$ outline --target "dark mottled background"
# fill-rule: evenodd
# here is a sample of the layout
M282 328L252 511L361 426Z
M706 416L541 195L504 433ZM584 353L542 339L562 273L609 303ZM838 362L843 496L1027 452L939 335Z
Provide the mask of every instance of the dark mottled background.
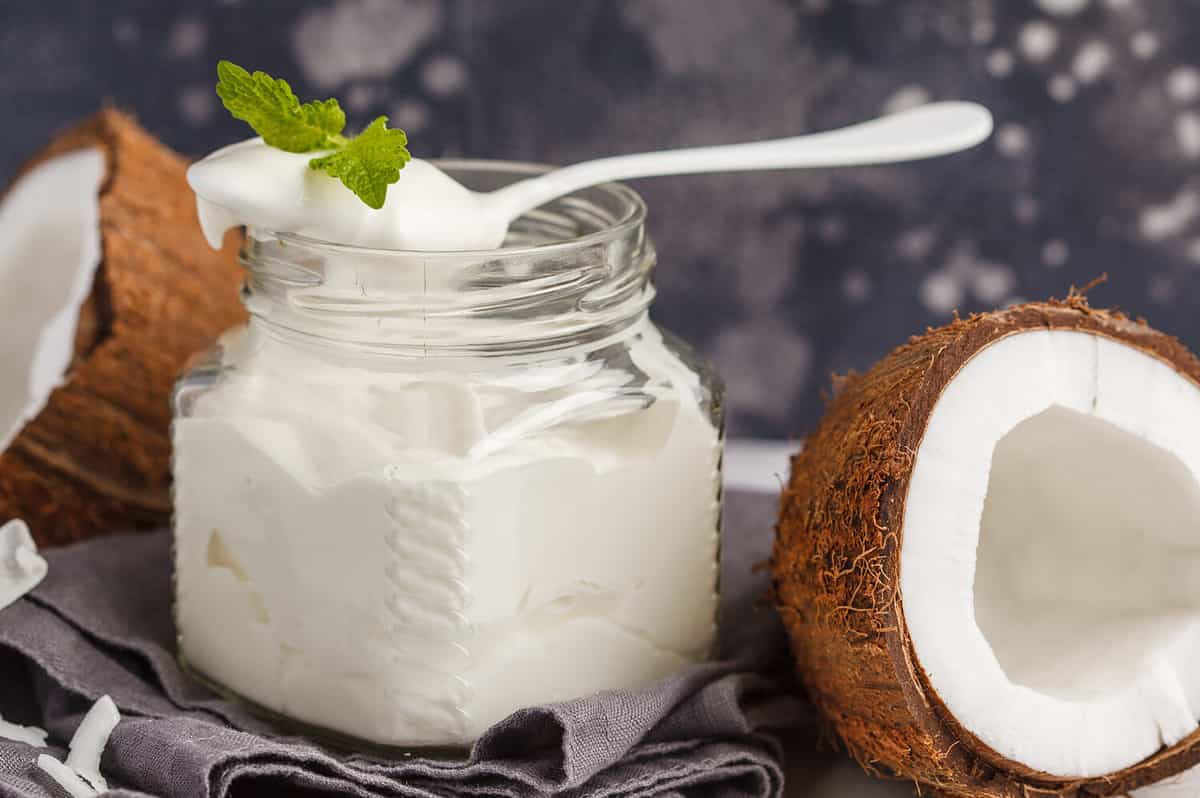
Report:
M879 0L586 0L342 0L185 2L157 0L0 0L0 181L61 126L108 100L135 111L146 126L185 153L197 155L248 134L220 109L212 92L214 62L221 57L288 77L301 95L342 97L356 125L381 112L409 131L414 154L482 156L557 162L652 148L731 142L817 130L935 99L968 98L986 103L997 116L994 139L970 153L919 164L848 170L669 178L642 182L661 255L657 317L715 358L730 384L735 434L783 436L801 433L816 419L829 372L864 367L910 334L947 319L954 308L973 310L1055 294L1107 271L1112 282L1092 295L1099 302L1120 304L1200 348L1200 323L1193 298L1200 287L1200 32L1200 3L1184 0Z

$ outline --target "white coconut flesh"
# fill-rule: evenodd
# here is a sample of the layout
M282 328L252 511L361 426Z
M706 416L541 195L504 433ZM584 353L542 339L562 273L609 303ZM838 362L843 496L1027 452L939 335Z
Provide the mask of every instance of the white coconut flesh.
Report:
M966 729L1005 758L1052 775L1093 778L1128 767L1195 731L1200 713L1200 389L1162 360L1109 338L1075 331L1035 330L999 339L968 360L937 401L915 458L904 515L899 577L904 615L920 667L952 716Z
M26 173L0 202L0 376L0 450L6 448L22 427L43 408L52 390L61 383L72 357L79 310L89 294L101 255L98 196L106 171L105 158L99 150L89 148L48 160Z

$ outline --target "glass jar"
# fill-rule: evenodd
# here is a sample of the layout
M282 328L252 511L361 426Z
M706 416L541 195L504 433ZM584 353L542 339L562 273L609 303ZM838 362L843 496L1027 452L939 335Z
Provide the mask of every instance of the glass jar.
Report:
M572 194L518 219L502 249L474 252L408 252L359 248L251 229L242 251L249 325L232 331L182 378L175 395L174 457L176 613L181 659L198 677L259 709L356 741L399 747L464 745L514 710L610 689L643 687L709 655L715 636L722 444L722 391L714 375L682 342L659 331L648 318L654 250L644 231L645 208L637 193L612 183ZM491 162L439 164L468 187L487 190L539 172L539 167Z

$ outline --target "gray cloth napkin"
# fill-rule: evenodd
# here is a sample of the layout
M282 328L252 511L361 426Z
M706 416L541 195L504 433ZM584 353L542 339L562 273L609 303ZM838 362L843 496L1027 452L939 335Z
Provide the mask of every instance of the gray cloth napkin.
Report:
M728 498L722 569L721 658L643 690L616 691L517 712L488 731L468 753L458 758L400 757L390 759L329 749L275 728L191 681L176 664L171 613L170 540L168 532L118 536L48 552L50 575L31 595L0 612L0 714L7 720L47 728L57 756L93 700L109 693L124 714L105 751L102 768L116 795L185 798L237 796L456 796L781 796L783 781L780 744L772 734L806 721L809 713L790 691L782 632L772 610L759 605L766 578L751 573L753 564L767 555L773 512L772 497L734 494ZM39 750L0 739L0 797L60 798L64 793L32 764Z

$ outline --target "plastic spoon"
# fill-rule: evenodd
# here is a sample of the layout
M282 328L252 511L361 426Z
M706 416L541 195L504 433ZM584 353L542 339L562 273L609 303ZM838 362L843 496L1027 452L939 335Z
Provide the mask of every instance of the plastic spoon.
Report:
M390 187L382 210L372 211L332 178L307 168L309 154L286 153L267 146L257 139L230 146L193 165L188 177L198 196L201 222L210 241L218 247L224 230L239 223L363 246L432 251L491 249L502 245L511 221L532 209L579 189L609 181L676 174L880 164L934 157L966 149L984 140L992 130L992 116L983 106L967 102L938 102L836 130L781 139L731 145L701 147L610 157L571 165L485 193L471 191L429 162L414 158Z
M506 226L522 214L549 201L586 187L612 181L675 174L867 165L922 159L961 151L986 140L994 125L989 110L977 104L966 102L938 102L831 131L773 140L731 145L699 147L611 157L578 163L482 195L482 207L495 216L492 223Z

